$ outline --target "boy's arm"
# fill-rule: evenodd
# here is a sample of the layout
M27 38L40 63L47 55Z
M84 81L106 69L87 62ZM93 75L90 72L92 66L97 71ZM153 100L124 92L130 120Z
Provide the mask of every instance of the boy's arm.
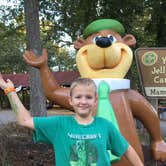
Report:
M34 129L33 118L23 105L20 100L18 96L15 91L10 91L8 94L7 92L7 96L11 105L12 109L16 114L16 115L19 125L27 127L31 129ZM3 79L1 73L0 76L0 87L4 90L8 88L14 88L14 86L12 82L8 79L7 81L3 81L5 80Z
M137 154L136 152L130 144L124 155L131 163L133 166L143 166L143 164L141 160Z

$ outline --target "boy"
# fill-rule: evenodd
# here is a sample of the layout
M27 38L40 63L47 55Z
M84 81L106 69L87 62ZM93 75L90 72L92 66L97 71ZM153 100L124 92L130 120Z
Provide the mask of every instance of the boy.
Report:
M141 161L135 151L128 143L124 138L116 129L112 124L103 118L93 117L93 113L97 106L97 95L95 83L91 79L85 78L80 78L73 82L71 86L69 102L73 107L75 111L75 116L66 116L44 117L32 117L22 104L17 95L15 91L13 83L10 80L4 81L0 74L0 86L8 97L11 104L12 108L16 113L19 124L34 130L34 141L37 142L38 141L50 143L52 144L55 151L55 155L56 165L59 166L110 166L110 159L107 150L111 150L114 155L120 156L124 155L130 161L132 165L137 166L141 166L143 165Z

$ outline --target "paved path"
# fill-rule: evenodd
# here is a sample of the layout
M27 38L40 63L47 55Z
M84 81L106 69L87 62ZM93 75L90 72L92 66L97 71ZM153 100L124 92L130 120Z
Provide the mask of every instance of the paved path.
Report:
M16 117L13 111L9 110L4 110L6 111L0 111L0 128L4 126L2 125L8 124L6 123L14 122L16 121ZM166 121L161 120L160 122L161 130L162 133L165 137L166 135ZM66 114L66 111L62 111L63 110L59 111L51 111L53 112L49 111L50 116L51 115L56 114ZM72 114L70 111L69 114Z
M16 121L16 117L14 112L10 110L6 110L4 111L0 110L0 127L6 124L11 122L15 122ZM51 111L51 109L47 111L48 115L48 116L55 115L64 115L68 114L69 115L74 113L69 111L63 110L62 109L60 110L56 109L58 110L52 109Z
M15 112L9 111L11 110L8 110L4 111L0 111L0 128L7 124L11 122L15 122L16 121L16 117L14 113Z
M4 123L4 124L9 122L12 121L10 122L15 121L16 121L16 117L14 112L10 111L0 111L0 123Z
M163 121L162 119L160 122L161 133L162 131L163 136L166 136L166 120Z

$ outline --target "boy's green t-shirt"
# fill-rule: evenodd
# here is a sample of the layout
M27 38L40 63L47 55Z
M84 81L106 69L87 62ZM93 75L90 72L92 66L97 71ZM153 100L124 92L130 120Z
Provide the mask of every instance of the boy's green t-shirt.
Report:
M36 142L40 141L41 142L51 143L53 146L55 154L56 166L110 166L110 156L107 150L111 150L112 154L114 154L119 157L123 155L127 149L129 145L125 139L113 125L112 123L104 119L99 117L95 117L93 123L86 125L81 125L77 123L73 116L56 116L54 117L38 117L34 118L34 125L35 129L34 132L34 141Z

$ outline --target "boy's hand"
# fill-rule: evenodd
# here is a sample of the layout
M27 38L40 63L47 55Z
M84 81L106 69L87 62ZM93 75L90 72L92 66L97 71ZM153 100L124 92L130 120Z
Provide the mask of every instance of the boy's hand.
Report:
M25 54L24 52L23 57L26 63L32 66L40 69L41 68L46 66L47 64L47 55L48 57L47 50L45 49L42 50L42 55L40 56L36 55L34 52L30 51L25 51Z
M10 87L11 88L15 87L14 86L14 85L10 79L7 79L7 81L4 80L1 73L0 74L0 86L3 90Z

